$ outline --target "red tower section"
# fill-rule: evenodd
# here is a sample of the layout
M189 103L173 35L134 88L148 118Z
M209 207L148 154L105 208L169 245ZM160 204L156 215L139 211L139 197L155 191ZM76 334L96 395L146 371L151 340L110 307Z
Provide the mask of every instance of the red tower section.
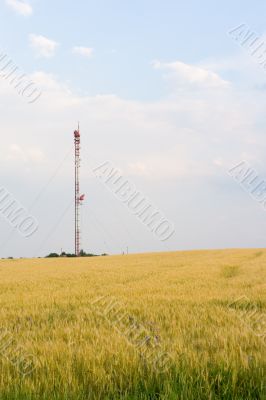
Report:
M80 255L80 206L82 202L84 199L85 195L80 195L80 131L78 126L78 130L74 131L75 156L75 255L78 256Z

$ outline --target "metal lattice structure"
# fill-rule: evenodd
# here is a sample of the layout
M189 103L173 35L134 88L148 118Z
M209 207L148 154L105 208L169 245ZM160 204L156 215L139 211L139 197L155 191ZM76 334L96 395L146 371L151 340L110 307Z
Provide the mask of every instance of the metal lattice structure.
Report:
M80 234L81 236L80 227L80 207L84 199L84 195L80 195L80 140L80 131L78 126L78 130L74 131L75 154L75 254L76 256L80 256Z

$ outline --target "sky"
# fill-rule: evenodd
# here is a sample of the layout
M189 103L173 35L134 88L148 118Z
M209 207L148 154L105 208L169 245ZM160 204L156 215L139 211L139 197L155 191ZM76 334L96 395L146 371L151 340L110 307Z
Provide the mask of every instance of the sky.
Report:
M227 172L231 168L245 160L265 181L266 70L247 45L241 45L246 34L251 33L264 48L266 3L259 1L225 1L217 3L212 1L146 0L53 1L49 0L0 0L0 102L1 116L0 183L38 222L38 230L30 237L24 238L0 212L0 257L36 257L59 251L74 252L73 164L74 160L73 132L80 121L81 143L81 191L86 194L81 216L82 248L87 252L112 254L163 251L251 247L265 247L266 233L266 212ZM111 163L174 227L175 233L164 243L93 173L93 169L106 162ZM25 74L34 86L39 97L32 103L4 77L3 55L17 67L17 74Z

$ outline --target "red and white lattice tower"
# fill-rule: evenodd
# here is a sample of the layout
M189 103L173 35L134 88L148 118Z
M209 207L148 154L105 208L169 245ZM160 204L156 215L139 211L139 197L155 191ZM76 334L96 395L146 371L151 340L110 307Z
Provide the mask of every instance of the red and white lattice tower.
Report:
M80 255L80 238L81 234L80 229L80 207L84 199L85 195L80 195L80 140L80 131L78 126L78 130L74 131L75 154L75 255L78 256Z

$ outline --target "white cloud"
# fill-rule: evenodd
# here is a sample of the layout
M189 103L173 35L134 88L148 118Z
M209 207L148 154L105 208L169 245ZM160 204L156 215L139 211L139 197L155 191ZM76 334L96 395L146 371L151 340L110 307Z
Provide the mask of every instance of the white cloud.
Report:
M175 81L179 85L188 85L209 88L225 88L229 87L229 82L224 80L216 73L212 71L202 67L191 65L178 61L173 62L169 63L163 63L159 61L154 61L152 64L155 69L159 69L167 71L168 75L165 76L170 79Z
M18 162L22 161L22 162L30 164L41 163L44 161L44 155L41 149L37 148L23 148L20 146L16 144L12 144L7 152L6 156L6 160L14 162Z
M56 49L57 48L59 44L57 42L47 38L41 35L30 34L29 37L31 47L36 51L37 56L41 57L50 58L54 56Z
M128 175L140 178L160 181L164 179L175 179L183 177L202 177L207 178L217 173L213 166L221 167L221 158L224 165L230 164L230 160L238 159L239 149L250 148L250 131L257 138L253 125L258 113L256 102L247 102L232 89L224 91L210 91L200 90L196 96L190 91L179 93L174 97L153 102L129 101L114 95L78 96L71 91L67 85L63 84L52 75L42 72L36 72L31 77L42 90L42 99L37 107L35 117L38 135L42 136L43 147L46 147L50 139L56 142L56 146L60 146L60 139L65 140L65 133L73 124L73 120L81 122L81 128L84 133L82 140L84 149L90 148L91 144L85 132L98 132L93 138L93 147L100 150L97 156L97 149L94 156L96 165L104 160L109 158L111 153L115 165L122 168ZM27 134L29 138L28 147L36 141L34 128ZM44 122L39 127L39 119L46 121L52 121L52 127L57 126L55 137L54 128L50 131L51 123ZM53 155L50 160L52 166L54 162ZM16 103L21 101L18 95ZM102 141L106 144L103 150ZM5 103L9 96L5 95ZM250 93L250 99L255 94ZM87 157L84 153L84 163ZM254 151L257 146L252 146Z
M14 11L24 16L30 16L33 12L33 10L30 4L26 2L18 0L6 0L6 4L11 7Z
M94 50L95 49L81 46L76 46L74 47L73 47L72 51L75 55L76 54L89 58L92 56Z
M225 90L205 90L205 85L198 86L198 90L175 91L174 95L152 101L130 101L114 95L80 96L53 76L39 71L31 76L43 92L41 100L32 105L27 104L8 86L0 86L0 98L2 110L2 128L7 134L3 136L0 151L0 165L6 187L30 204L40 189L49 182L35 209L44 233L49 232L72 197L73 141L73 131L76 127L77 121L81 121L82 149L82 191L88 194L89 199L83 210L83 226L84 248L97 248L103 239L102 229L96 230L90 222L91 212L118 238L122 238L116 221L122 221L143 245L145 250L150 249L149 242L139 226L135 230L131 214L114 198L112 203L112 195L95 179L91 170L107 160L123 171L123 176L127 178L172 220L176 222L180 235L175 247L236 247L234 221L241 221L240 238L244 243L247 233L246 225L251 221L255 233L261 233L257 230L257 221L252 214L257 206L250 202L250 209L246 209L245 196L240 189L239 196L232 193L233 182L228 177L227 170L241 160L252 158L254 169L261 160L261 168L257 170L263 172L265 156L265 136L264 132L265 96L263 92L251 89L245 90L233 85ZM73 224L69 213L69 226L62 222L62 231L56 234L43 250L44 254L68 242L70 248L72 237L68 234ZM5 252L11 254L14 247L19 255L24 255L24 243L16 245L12 242ZM139 252L138 246L125 235L125 245ZM228 220L217 228L220 215L226 215ZM49 178L59 171L51 183ZM117 243L109 248L111 254ZM243 214L237 214L243 206ZM232 231L229 240L227 234ZM90 242L95 236L95 243ZM2 227L0 233L5 233Z

